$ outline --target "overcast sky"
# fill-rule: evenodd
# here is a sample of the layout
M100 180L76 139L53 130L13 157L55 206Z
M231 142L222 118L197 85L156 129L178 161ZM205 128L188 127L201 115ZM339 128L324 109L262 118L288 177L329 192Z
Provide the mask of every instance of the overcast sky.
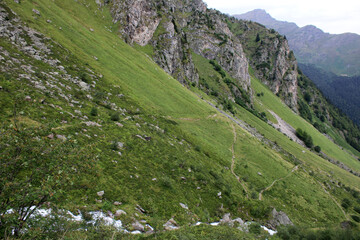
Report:
M273 17L278 20L282 20L296 23L300 27L307 25L314 25L326 32L335 34L338 33L351 32L360 34L360 0L299 0L295 1L291 0L204 0L207 4L209 8L214 8L219 10L224 13L233 14L241 14L256 9L264 9Z

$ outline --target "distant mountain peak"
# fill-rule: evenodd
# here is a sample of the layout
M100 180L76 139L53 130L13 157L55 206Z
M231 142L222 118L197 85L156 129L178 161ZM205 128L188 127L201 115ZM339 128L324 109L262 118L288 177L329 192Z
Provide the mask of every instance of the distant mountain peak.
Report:
M297 59L300 63L310 64L314 64L323 69L334 73L338 75L347 75L351 76L360 75L360 36L356 34L331 34L327 33L313 25L308 25L300 28L295 23L283 21L279 21L275 19L263 9L255 9L255 10L239 15L234 15L235 18L257 22L271 29L274 29L287 37L290 46L294 52Z

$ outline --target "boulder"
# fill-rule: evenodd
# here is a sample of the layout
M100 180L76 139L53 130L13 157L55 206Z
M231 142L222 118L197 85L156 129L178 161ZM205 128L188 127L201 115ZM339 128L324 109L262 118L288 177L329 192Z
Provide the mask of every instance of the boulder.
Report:
M118 217L122 215L126 215L127 213L125 211L121 210L117 210L114 215L116 217Z
M132 228L133 226L134 230L138 230L139 231L144 232L145 228L144 227L140 222L136 221L133 223L132 224Z
M280 211L279 212L274 208L271 213L272 217L273 218L269 221L269 225L273 228L276 228L277 226L284 225L293 225L292 221L289 218L284 212Z
M96 193L98 194L97 195L100 197L102 197L104 195L104 191L100 191Z
M163 225L165 230L169 231L170 230L175 230L179 228L177 225L176 221L172 218Z

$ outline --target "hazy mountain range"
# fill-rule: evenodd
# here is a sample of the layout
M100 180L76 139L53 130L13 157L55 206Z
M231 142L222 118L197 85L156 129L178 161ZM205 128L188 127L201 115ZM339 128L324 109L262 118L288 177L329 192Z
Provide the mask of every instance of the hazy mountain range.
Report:
M334 73L338 75L345 75L352 76L360 74L360 36L354 33L334 34L325 33L320 29L312 25L308 25L300 28L295 23L283 21L279 21L270 16L265 10L257 9L244 14L234 15L236 18L241 19L254 21L276 30L281 34L286 36L289 42L290 47L292 48L299 62L307 64L314 64L323 69Z

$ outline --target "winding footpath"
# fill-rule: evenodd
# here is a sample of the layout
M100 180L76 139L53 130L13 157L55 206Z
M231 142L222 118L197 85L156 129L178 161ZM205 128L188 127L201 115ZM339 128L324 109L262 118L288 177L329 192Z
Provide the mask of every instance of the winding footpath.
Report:
M234 146L236 142L237 138L237 135L235 127L233 124L231 124L232 130L234 137L233 143L230 150L231 150L232 154L231 172L242 186L246 194L246 197L249 198L248 191L247 187L245 186L244 182L242 182L239 176L234 172L235 164L235 155Z
M259 200L262 200L262 196L263 192L267 191L268 190L277 182L285 179L290 176L293 172L298 170L299 166L300 165L296 165L286 176L275 180L270 184L272 185L270 185L264 189L260 191L259 196Z

